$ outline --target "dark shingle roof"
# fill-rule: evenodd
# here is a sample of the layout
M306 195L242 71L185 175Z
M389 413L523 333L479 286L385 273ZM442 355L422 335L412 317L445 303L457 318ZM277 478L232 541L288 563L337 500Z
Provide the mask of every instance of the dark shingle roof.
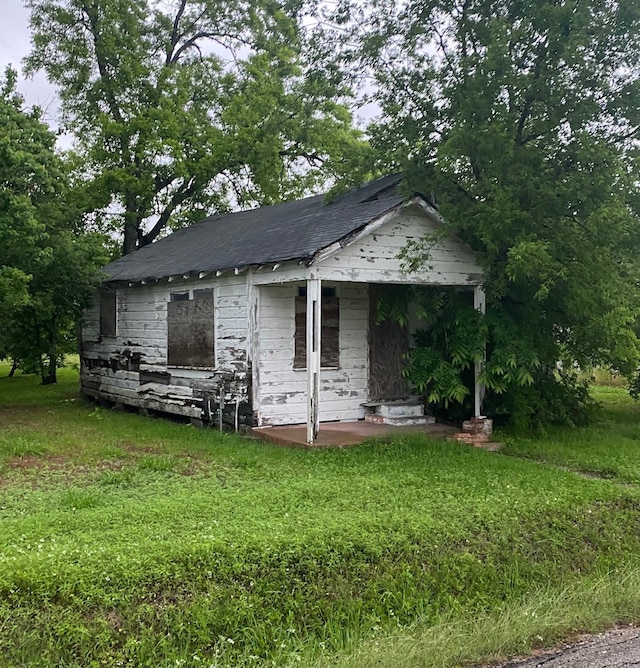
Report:
M358 230L381 215L401 204L405 198L397 195L397 186L401 179L400 174L379 179L347 192L333 202L325 203L323 194L292 202L232 214L211 216L196 224L180 230L154 243L106 265L107 280L137 281L205 271L217 271L283 261L310 258L320 250Z

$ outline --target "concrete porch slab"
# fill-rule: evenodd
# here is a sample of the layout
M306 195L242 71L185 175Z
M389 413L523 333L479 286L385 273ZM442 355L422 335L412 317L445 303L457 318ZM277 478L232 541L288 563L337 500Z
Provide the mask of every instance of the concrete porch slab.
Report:
M418 433L437 438L443 438L459 431L454 427L438 423L427 425L397 426L378 424L362 421L349 422L321 423L318 438L313 445L309 445L306 440L307 430L306 425L299 425L253 428L252 435L269 442L282 446L309 449L336 447L344 447L359 444L369 439L393 436L400 436L407 433Z

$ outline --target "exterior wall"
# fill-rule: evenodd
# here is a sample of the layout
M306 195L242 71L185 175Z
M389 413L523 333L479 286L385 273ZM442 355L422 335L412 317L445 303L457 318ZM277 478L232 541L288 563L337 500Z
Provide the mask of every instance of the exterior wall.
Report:
M115 337L100 337L99 302L85 312L82 334L81 365L81 387L84 394L103 400L202 419L217 418L219 399L222 390L228 421L236 421L236 409L240 419L252 413L248 396L247 351L247 279L245 275L233 276L210 279L168 282L164 281L151 285L124 287L117 291L117 331ZM213 287L215 310L214 314L216 369L192 369L167 366L167 305L171 293Z
M259 340L257 355L260 370L254 405L258 426L306 423L307 417L307 374L305 369L294 369L295 298L299 284L267 285L258 288L260 293L257 328ZM368 286L364 284L335 284L340 302L340 330L339 334L340 360L339 369L321 369L319 405L321 421L352 420L364 417L365 411L361 404L367 400L368 367L367 327L368 323Z
M430 249L430 258L424 270L408 274L402 272L401 263L397 256L409 241L419 241L427 235L441 233L441 225L433 220L425 213L412 207L400 213L398 217L386 223L362 239L357 239L327 258L319 261L313 274L321 279L378 283L421 283L433 285L472 285L481 283L481 272L470 249L453 237L442 238Z

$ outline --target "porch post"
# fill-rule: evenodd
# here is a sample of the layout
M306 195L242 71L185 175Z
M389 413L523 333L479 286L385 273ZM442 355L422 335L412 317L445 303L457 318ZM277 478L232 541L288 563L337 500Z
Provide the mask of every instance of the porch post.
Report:
M482 417L482 407L485 391L485 387L480 383L478 379L486 359L486 343L483 355L483 359L474 363L474 417ZM486 312L486 301L485 294L481 286L474 286L474 308L479 311L483 316Z
M319 428L319 401L320 379L321 349L321 279L311 278L307 280L306 323L306 355L307 377L307 442L311 444L317 439Z

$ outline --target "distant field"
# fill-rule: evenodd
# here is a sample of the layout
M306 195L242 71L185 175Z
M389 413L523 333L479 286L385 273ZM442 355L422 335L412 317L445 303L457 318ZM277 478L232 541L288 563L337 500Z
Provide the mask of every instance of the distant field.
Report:
M546 642L569 630L640 618L640 596L607 586L608 608L593 592L605 582L636 578L640 548L640 499L635 486L582 477L546 463L600 472L634 484L640 467L640 449L636 447L638 408L616 387L598 391L605 405L599 425L587 430L557 430L542 439L508 439L507 456L415 436L339 450L312 452L283 449L230 434L97 408L76 398L77 372L63 369L59 386L41 387L33 377L0 378L0 666L308 666L439 665L500 656ZM582 610L578 618L557 616L556 624L534 624L527 602L538 601L537 616L564 592ZM510 612L519 611L533 622L489 643L490 631Z

